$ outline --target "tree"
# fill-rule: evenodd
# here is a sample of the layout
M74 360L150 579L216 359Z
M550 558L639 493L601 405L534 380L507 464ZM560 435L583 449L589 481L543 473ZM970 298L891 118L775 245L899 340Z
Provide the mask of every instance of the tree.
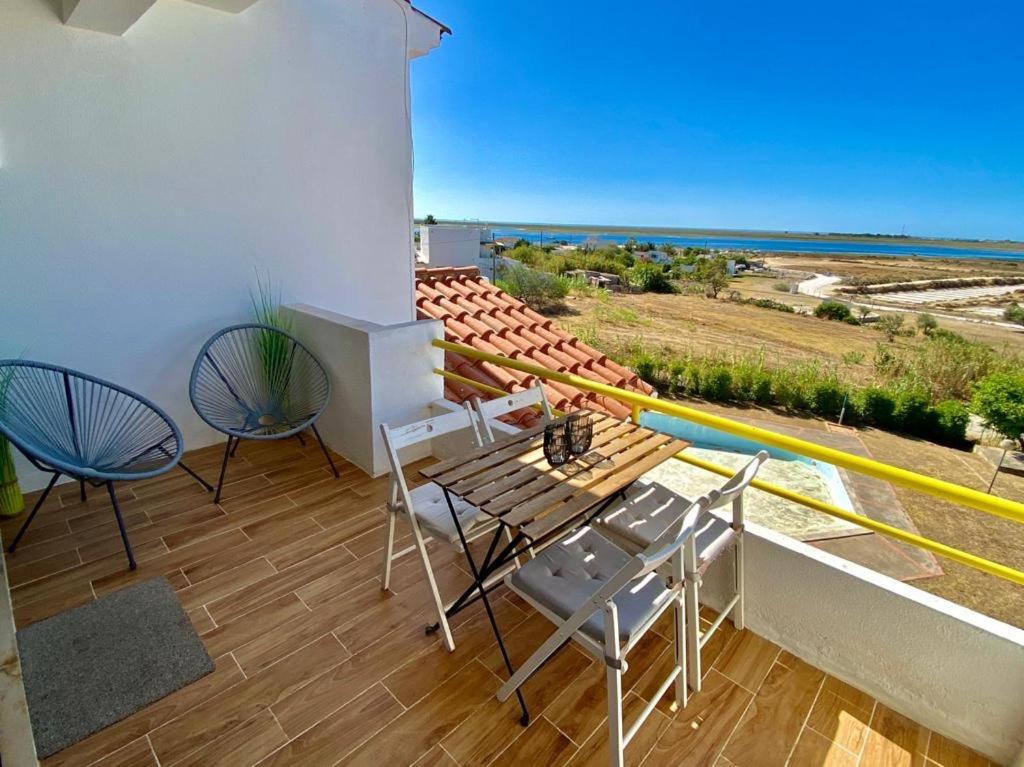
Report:
M628 277L630 283L644 292L667 293L674 292L673 286L663 268L657 264L642 262L630 268Z
M703 286L707 297L716 298L719 292L727 287L729 283L727 272L726 261L723 257L713 258L702 258L696 261L694 271L687 276L690 280Z
M885 334L887 341L893 342L896 336L902 334L903 330L904 316L895 314L889 314L881 317L877 324L878 329Z
M1024 383L1024 375L1009 373L994 373L984 378L976 385L972 399L972 409L985 420L986 425L1013 439L1024 446Z
M916 322L917 326L925 336L930 335L934 330L938 328L938 321L934 316L926 312L917 315Z
M569 283L564 277L520 266L506 269L497 283L498 287L536 309L552 308L561 304L569 290Z
M838 301L824 301L814 308L814 316L820 318L837 321L845 322L851 318L852 314L848 306Z
M437 225L437 220L432 214L428 214L424 220L424 225L430 226Z

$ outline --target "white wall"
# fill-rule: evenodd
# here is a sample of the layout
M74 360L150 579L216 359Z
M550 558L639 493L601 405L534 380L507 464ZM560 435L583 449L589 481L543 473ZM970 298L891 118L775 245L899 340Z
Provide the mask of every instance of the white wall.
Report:
M477 266L481 252L481 229L477 227L450 225L436 225L430 226L420 225L421 250L430 267L454 267Z
M433 369L443 367L443 351L432 346L431 341L445 337L441 321L416 321L388 326L362 321L307 305L295 305L288 308L295 321L296 332L323 363L330 377L332 389L331 402L317 425L325 441L350 461L375 477L390 469L379 429L381 423L399 425L431 416L431 402L444 397L443 380ZM428 444L402 458L408 460L431 455Z
M262 0L240 15L225 14L188 1L160 0L121 37L62 25L51 0L0 0L0 343L0 357L17 355L69 365L136 389L166 408L182 429L189 448L207 444L216 437L193 413L186 394L191 362L204 340L222 325L248 319L255 269L266 270L287 301L301 301L384 325L414 319L411 226L411 142L408 115L406 13L411 56L430 48L423 20L401 0Z
M747 597L745 614L748 628L773 641L809 663L865 691L889 707L1004 764L1024 765L1024 631L1007 625L754 524L748 524L746 566ZM724 604L724 596L732 587L731 560L713 565L701 594L712 607Z

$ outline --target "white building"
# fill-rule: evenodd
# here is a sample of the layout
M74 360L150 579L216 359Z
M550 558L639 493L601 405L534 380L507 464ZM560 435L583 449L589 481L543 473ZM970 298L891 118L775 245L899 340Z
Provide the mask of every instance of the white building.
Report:
M492 280L495 254L495 242L491 228L468 225L421 225L419 229L420 235L420 262L432 268L445 267L477 267Z
M187 389L191 365L200 346L217 329L251 317L250 293L260 272L281 288L282 298L358 319L362 331L358 354L367 354L367 330L413 322L412 156L408 62L438 46L446 28L400 0L244 0L124 0L64 0L65 24L48 0L0 0L0 326L0 358L20 355L76 368L140 391L167 409L192 447L219 439L191 409ZM26 472L25 486L32 489L39 480Z

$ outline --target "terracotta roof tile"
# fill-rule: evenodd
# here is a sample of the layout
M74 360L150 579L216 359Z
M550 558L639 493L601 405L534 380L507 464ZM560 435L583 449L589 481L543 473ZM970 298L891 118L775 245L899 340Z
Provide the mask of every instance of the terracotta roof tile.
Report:
M563 372L575 373L599 382L650 395L654 391L631 371L557 327L553 322L483 279L475 267L416 269L416 306L419 319L439 319L445 323L445 339L487 352L525 361ZM534 376L447 351L445 358L445 368L473 381L511 393L534 385ZM563 411L587 407L596 408L622 418L630 416L630 408L613 399L579 390L561 383L544 381L544 390L552 406ZM445 379L445 397L458 403L481 395L480 391L462 382ZM536 424L539 415L528 408L504 418L507 422L526 427Z

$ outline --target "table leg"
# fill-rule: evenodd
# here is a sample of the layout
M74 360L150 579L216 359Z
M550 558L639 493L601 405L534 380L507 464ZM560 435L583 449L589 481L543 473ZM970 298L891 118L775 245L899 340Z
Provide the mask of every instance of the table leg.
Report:
M474 585L479 592L480 598L484 604L487 615L498 644L506 668L510 676L515 673L506 649L490 604L484 584L486 575L482 578L480 572L477 567L449 493L448 489L444 488L445 498L452 516L474 580ZM530 718L529 713L521 690L517 689L516 693L522 712L520 722L524 727L529 725ZM493 544L487 560L493 552ZM495 534L500 534L500 529Z

